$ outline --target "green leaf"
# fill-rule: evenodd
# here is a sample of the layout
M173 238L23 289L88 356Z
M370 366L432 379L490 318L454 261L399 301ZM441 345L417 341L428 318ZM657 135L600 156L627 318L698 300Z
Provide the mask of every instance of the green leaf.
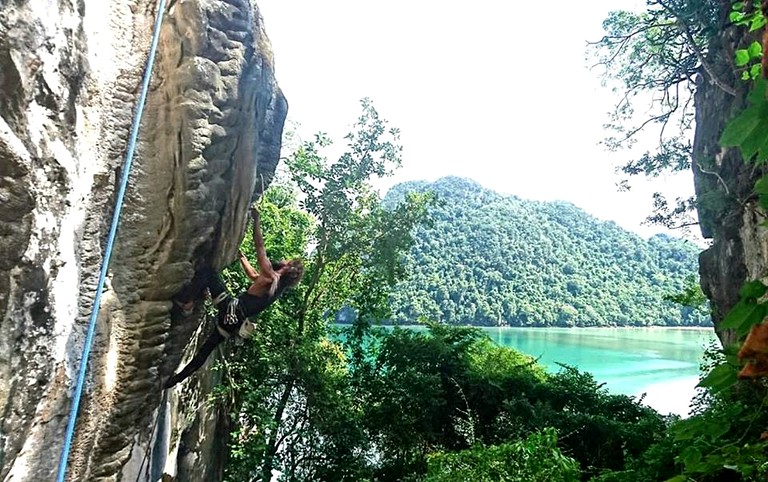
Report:
M766 305L755 303L751 303L741 300L731 309L721 323L721 328L726 329L736 329L740 336L748 332L752 325L761 322L765 315L766 309Z
M720 139L720 143L725 147L733 146L740 147L745 160L749 160L756 156L758 162L768 160L768 138L765 134L768 130L768 102L765 98L766 86L765 80L757 79L752 90L748 96L749 107L728 122Z
M747 49L750 58L761 58L762 56L762 47L760 43L756 41L755 41L751 43Z
M746 65L749 63L750 57L748 50L744 49L737 49L735 52L735 63L737 67L741 67Z
M705 425L706 429L706 433L711 436L714 440L718 439L724 435L730 430L731 426L730 422L724 421L713 421L710 423Z
M684 475L679 475L672 478L666 480L665 482L686 482L688 479L688 477Z
M698 419L684 419L670 427L670 432L674 437L674 441L681 441L690 440L699 435L699 429L703 423Z
M743 71L741 74L741 80L747 81L750 80L750 73L746 71Z
M766 20L764 16L760 13L755 13L751 19L750 28L750 32L760 29L766 25Z
M760 194L768 194L768 176L765 176L761 178L755 183L754 189L755 193Z
M756 63L750 67L749 74L751 78L751 79L755 79L759 77L761 73L762 69L762 65L760 63Z
M729 387L736 383L737 379L737 372L735 368L729 364L724 363L714 367L712 371L697 384L697 387L707 388L711 388L714 393L718 393L724 389Z
M680 457L682 461L686 467L691 467L697 465L701 461L702 455L700 451L697 447L693 446L687 446L681 453Z
M729 18L732 23L737 23L743 21L743 20L745 16L746 15L741 12L736 11L732 11L729 15Z
M768 289L763 283L758 280L747 282L740 288L739 294L741 298L759 298L765 294ZM768 189L768 182L765 177L758 182L759 185L761 181L767 181L764 184L766 189ZM762 192L757 190L757 183L756 185L756 191L762 194L768 192L768 191Z

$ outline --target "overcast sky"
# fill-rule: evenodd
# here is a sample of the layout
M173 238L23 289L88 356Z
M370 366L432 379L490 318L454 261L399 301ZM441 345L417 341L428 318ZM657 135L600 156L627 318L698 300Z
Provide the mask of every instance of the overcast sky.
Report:
M543 3L494 0L453 1L421 0L259 0L259 4L274 48L277 79L289 102L289 120L302 124L298 133L308 140L314 132L323 131L340 141L360 112L359 99L370 96L380 115L402 130L403 166L393 178L379 184L383 189L396 182L418 179L432 180L445 175L467 176L491 189L529 199L569 201L601 219L611 220L645 236L661 230L639 225L651 209L651 192L659 190L685 197L693 191L691 173L650 183L637 179L630 193L617 193L615 167L630 158L627 152L610 153L597 143L604 137L603 125L617 95L600 85L599 71L590 71L585 56L586 41L602 37L601 23L610 9L641 9L645 2L633 0L558 0Z

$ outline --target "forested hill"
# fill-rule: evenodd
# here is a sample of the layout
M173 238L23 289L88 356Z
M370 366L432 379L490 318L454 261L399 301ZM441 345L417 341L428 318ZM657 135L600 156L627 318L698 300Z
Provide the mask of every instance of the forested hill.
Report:
M570 203L532 201L497 194L468 179L447 177L433 183L412 182L395 185L384 198L386 205L395 202L408 192L434 191L443 204L433 209L433 224L419 229L416 244L407 257L408 278L396 286L393 296L394 320L399 323L411 323L421 319L438 320L453 324L536 326L668 325L672 326L710 324L704 308L696 310L664 301L663 296L680 293L696 273L699 248L691 243L664 235L657 235L645 240L611 222L600 221Z

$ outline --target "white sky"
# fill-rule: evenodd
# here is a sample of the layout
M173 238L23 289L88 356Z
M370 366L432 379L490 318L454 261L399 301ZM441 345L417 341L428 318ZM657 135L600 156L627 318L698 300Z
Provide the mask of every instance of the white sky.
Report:
M570 201L600 219L608 219L645 236L662 230L639 225L652 209L650 193L659 190L682 197L692 193L692 173L650 183L636 178L631 193L617 193L615 167L629 160L629 152L610 153L597 143L604 137L603 126L617 95L601 86L597 71L591 72L585 59L585 42L602 37L601 23L609 10L643 8L643 0L558 0L542 3L495 0L456 1L452 0L259 0L267 31L274 48L277 79L289 102L289 120L300 123L299 135L308 140L314 132L325 131L339 144L360 112L359 99L370 96L380 115L402 130L403 168L380 185L384 189L397 182L419 179L431 180L448 175L470 177L490 189L528 199Z

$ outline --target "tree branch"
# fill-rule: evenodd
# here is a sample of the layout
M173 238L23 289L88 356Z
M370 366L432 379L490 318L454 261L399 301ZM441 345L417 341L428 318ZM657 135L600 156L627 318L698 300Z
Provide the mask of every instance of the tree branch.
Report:
M692 49L700 63L714 84L722 90L730 95L735 97L737 95L734 89L723 82L719 78L715 73L710 64L705 59L701 50L700 50L693 37L688 26L681 22L678 22L678 28L685 35L689 42L690 48Z
M713 171L708 171L704 169L700 162L696 161L696 165L698 168L702 173L711 175L716 177L724 189L726 194L730 194L729 189L727 185L720 175L717 172Z

